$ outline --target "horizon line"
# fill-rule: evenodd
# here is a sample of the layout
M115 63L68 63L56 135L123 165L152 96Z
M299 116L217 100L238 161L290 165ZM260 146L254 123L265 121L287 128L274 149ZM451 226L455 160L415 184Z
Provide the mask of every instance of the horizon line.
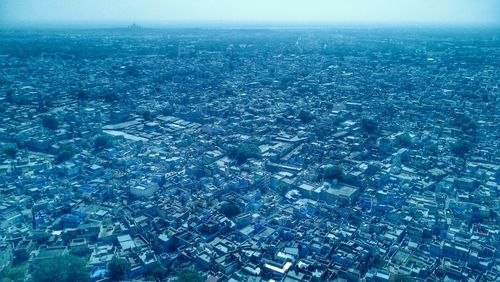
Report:
M213 20L195 21L180 20L174 21L146 21L142 20L138 21L133 20L107 21L46 21L34 20L32 21L9 21L2 24L0 20L0 30L13 29L30 29L34 30L49 29L93 29L126 28L134 24L143 29L188 28L207 29L221 29L219 28L235 29L270 28L268 29L281 28L352 28L440 28L500 28L500 22L417 22L413 21L403 22L375 21L307 21L237 21L229 20L217 21Z

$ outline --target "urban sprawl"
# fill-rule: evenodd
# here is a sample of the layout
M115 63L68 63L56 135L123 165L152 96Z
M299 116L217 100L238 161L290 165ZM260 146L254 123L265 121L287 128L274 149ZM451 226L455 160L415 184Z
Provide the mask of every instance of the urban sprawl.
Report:
M499 191L500 177L500 43L497 30L413 29L233 29L228 30L178 29L152 30L132 26L124 29L108 30L0 31L0 48L0 281L448 281L498 281L500 277Z

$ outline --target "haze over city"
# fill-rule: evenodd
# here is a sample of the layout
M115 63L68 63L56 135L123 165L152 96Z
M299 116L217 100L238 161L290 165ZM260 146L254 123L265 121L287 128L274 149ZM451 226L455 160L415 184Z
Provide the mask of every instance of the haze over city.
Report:
M282 24L291 23L296 25L327 24L438 25L490 25L499 23L500 1L492 0L337 0L311 0L307 1L291 0L209 0L205 1L195 0L171 0L167 1L157 0L90 0L84 1L50 0L39 1L31 0L1 0L0 5L0 25L34 25L38 24L51 25L114 25L134 22L147 25L183 24L187 25L220 24Z

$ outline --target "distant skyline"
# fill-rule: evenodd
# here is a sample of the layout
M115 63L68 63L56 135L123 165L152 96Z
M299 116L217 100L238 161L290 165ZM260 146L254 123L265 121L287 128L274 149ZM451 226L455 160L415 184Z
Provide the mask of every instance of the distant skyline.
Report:
M156 26L166 24L191 25L218 24L277 24L288 23L296 25L323 24L352 24L411 25L498 25L500 21L500 0L326 0L310 0L306 1L288 0L138 0L0 0L0 26L73 25L121 25L133 23Z

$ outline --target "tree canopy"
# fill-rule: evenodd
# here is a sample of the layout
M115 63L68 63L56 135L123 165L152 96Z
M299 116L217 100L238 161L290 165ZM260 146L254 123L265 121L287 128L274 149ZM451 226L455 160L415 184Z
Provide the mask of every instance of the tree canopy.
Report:
M148 280L157 281L163 281L168 275L168 269L160 265L156 265L151 269L148 270L147 273L146 279Z
M396 146L403 147L411 147L412 145L412 141L411 137L408 133L404 133L397 136L395 142L396 140Z
M140 113L144 119L144 120L149 121L153 120L155 117L155 113L149 110L145 110Z
M63 148L58 152L54 161L57 164L62 163L72 158L75 154L74 149L69 147L65 147L67 148Z
M13 102L13 98L14 90L10 89L6 92L5 98L5 102L11 103Z
M89 94L86 91L82 90L78 90L76 93L76 98L79 100L85 100L89 98Z
M436 144L431 144L427 146L426 145L425 149L427 153L428 154L432 156L437 156L439 152L439 146Z
M396 274L391 276L391 281L398 282L407 282L414 281L413 277L410 275L409 275Z
M231 148L229 151L229 156L235 159L239 162L242 163L246 161L247 159L252 158L259 158L261 154L260 148L256 145L255 144L243 143L236 147Z
M473 134L475 134L477 130L478 126L476 122L468 115L464 114L457 114L454 119L453 121L453 125L459 128L466 133Z
M459 140L451 145L451 152L457 156L459 157L463 157L468 153L469 153L472 148L472 144L470 142L463 140Z
M25 277L26 273L26 263L21 263L23 264L20 264L9 267L4 268L0 274L0 282L6 282L23 281Z
M113 92L109 92L105 94L104 97L105 102L111 103L114 102L118 101L122 98L119 95Z
M334 180L332 179L342 180L344 177L344 173L342 167L341 167L337 165L331 165L325 167L322 172L322 178L326 180Z
M374 119L368 118L363 118L361 121L361 127L364 132L369 133L374 133L378 128L378 124Z
M46 128L53 130L55 130L58 128L59 124L58 120L53 116L51 115L47 115L42 118L42 125Z
M9 157L13 159L16 157L18 151L17 146L13 144L8 144L10 145L6 145L3 149L3 153L7 155Z
M219 210L220 212L229 218L231 218L237 216L241 211L239 207L239 206L234 203L230 202L228 202L222 204Z
M116 281L123 280L130 270L130 266L127 260L115 256L110 262L108 265L108 270L110 279L114 281Z
M94 140L94 147L96 150L100 150L111 147L113 142L113 138L111 136L107 135L99 135L101 136L97 136Z
M305 110L301 110L299 113L298 117L302 122L307 123L308 123L314 120L315 117L314 116L311 112Z
M62 256L58 256L42 260L36 263L32 272L33 282L47 282L58 281L62 282L85 281L89 281L90 273L86 266L86 262L84 259L70 255L66 255Z
M203 279L200 274L196 271L192 269L185 268L178 272L177 277L177 281L182 282L201 282L204 280Z

